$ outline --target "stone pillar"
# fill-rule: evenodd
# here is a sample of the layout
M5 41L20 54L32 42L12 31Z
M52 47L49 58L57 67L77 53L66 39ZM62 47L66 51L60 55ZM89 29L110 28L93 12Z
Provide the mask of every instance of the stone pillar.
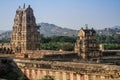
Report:
M70 73L70 80L73 80L73 73Z
M84 80L88 80L88 75L84 75Z
M103 76L101 76L101 79L105 79L105 77Z
M66 80L66 72L63 72L63 80Z
M92 80L96 80L96 75L92 75Z
M77 74L77 80L80 80L80 76L81 75Z
M59 80L63 80L63 72L60 71L59 74Z
M40 78L41 74L40 76L40 70L38 70L37 73L37 80L42 79Z
M43 77L46 76L46 70L41 71L43 72Z
M42 79L44 77L43 72L43 70L40 70L40 79Z
M52 71L50 71L49 74L51 76L53 76Z
M59 80L59 72L56 71L55 74L55 80Z
M36 80L35 79L36 74L35 76L35 70L33 68L32 70L32 80Z
M66 72L66 80L70 80L70 72Z
M76 73L73 73L73 80L77 80L77 76Z

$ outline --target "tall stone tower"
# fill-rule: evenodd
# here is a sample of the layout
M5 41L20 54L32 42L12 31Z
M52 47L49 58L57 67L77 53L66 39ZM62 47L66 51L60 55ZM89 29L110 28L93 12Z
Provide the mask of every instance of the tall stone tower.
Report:
M95 37L96 33L96 31L92 28L93 29L88 29L86 26L86 29L81 28L79 32L78 33L78 38L75 44L75 52L79 54L80 57L81 55L81 58L86 59L94 57L98 57L100 55L99 50L99 46L97 41Z
M11 37L11 41L10 43L12 50L16 53L24 53L28 50L36 50L40 49L39 35L40 35L39 31L38 30L39 26L36 25L36 22L35 17L33 13L33 10L30 6L30 4L26 9L25 5L25 3L22 9L20 6L16 11L16 16L15 14L13 29Z

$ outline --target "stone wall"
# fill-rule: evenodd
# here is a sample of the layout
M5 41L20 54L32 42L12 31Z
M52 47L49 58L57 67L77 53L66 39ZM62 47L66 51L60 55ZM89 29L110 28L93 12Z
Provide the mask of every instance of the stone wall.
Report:
M44 78L45 76L49 76L53 77L54 80L114 80L112 79L107 75L102 75L88 74L80 74L70 71L57 70L43 69L39 69L33 68L29 69L25 68L21 68L21 69L26 76L31 80L40 80Z
M12 49L11 49L9 44L5 43L7 44L0 44L0 53L5 54L13 54L13 53Z
M27 56L28 54L28 58L32 58L37 59L38 58L42 58L46 55L55 55L62 54L60 55L65 54L74 54L74 52L72 51L61 51L47 50L28 50L24 53L15 53L16 57L20 58L24 58L26 54Z
M52 76L56 79L54 80L119 80L120 78L120 67L118 66L113 65L97 64L82 63L70 62L65 62L49 61L45 61L29 60L25 59L25 60L18 59L14 59L14 60L22 71L23 71L24 74L25 72L26 77L27 75L29 79L32 80L42 79L45 76L50 75L48 76Z

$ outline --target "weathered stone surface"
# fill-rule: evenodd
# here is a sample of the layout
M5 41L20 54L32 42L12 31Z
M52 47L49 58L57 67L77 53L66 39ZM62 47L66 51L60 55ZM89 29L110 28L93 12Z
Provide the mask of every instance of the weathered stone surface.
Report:
M6 57L0 57L0 78L10 80L18 80L22 78L26 80L27 80L27 77L25 77L21 70L20 70L16 64L13 60L12 58Z
M51 61L42 61L32 60L28 60L14 59L14 60L18 65L20 68L30 68L45 69L60 70L66 71L70 71L74 72L78 74L89 74L98 75L96 74L101 75L108 75L114 78L116 77L119 78L120 76L120 66L113 65L97 64L82 63L70 62L61 62L53 61L55 62Z

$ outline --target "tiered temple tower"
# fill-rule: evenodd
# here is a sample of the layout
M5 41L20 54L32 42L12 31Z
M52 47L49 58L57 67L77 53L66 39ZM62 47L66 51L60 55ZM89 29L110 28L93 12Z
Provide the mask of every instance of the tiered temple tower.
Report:
M92 28L93 29L88 29L86 26L86 29L81 28L79 32L78 33L78 38L75 44L75 52L78 53L79 56L81 56L81 58L86 59L87 58L88 59L89 58L96 57L100 55L99 52L99 46L95 37L96 33L96 31Z
M26 8L24 4L23 8L19 7L16 11L16 16L15 14L13 29L11 37L11 40L10 44L12 49L15 53L24 53L28 50L39 50L40 48L40 44L39 39L40 35L39 37L40 34L38 30L39 26L36 25L36 22L35 17L33 13L33 10L30 6L30 5Z

